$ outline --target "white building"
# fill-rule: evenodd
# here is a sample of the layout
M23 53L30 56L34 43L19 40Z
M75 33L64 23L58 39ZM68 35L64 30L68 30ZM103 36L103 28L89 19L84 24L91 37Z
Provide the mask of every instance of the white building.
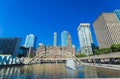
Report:
M30 34L26 36L26 38L24 46L28 48L29 47L34 47L35 49L36 45L36 40L38 39L34 36L36 35Z
M91 46L93 42L90 29L90 24L88 23L80 23L80 24L77 30L78 30L78 34L80 45L81 53L84 54L88 55L93 54L92 47L93 46Z

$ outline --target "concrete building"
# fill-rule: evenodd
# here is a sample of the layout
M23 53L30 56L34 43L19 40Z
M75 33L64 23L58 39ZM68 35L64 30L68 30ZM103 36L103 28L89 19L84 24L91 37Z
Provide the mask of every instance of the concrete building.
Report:
M39 47L37 49L36 55L40 54L41 53L45 52L45 47L43 43L39 43Z
M120 44L120 23L115 13L102 13L94 23L93 26L94 24L94 28L98 42L99 48L107 48L111 46L113 44Z
M71 47L72 47L72 41L70 33L68 35L68 46Z
M64 47L56 46L57 47L49 46L45 46L43 44L39 45L39 46L37 50L37 54L35 55L38 55L45 52L46 51L50 51L49 54L51 52L56 54L57 53L64 51L72 52L70 53L73 55L75 55L76 49L75 51L75 46L74 45L71 47L67 47L69 46ZM55 58L51 55L50 54L51 58ZM61 55L57 56L60 57L61 57Z
M72 42L70 33L67 31L63 31L61 34L61 46L63 47L68 46L72 46Z
M26 36L26 38L25 42L24 47L28 48L29 47L34 47L35 49L36 45L37 39L35 35L31 34L30 34Z
M0 38L0 54L9 54L13 56L18 56L18 51L20 46L21 40L21 38Z
M88 55L93 54L92 47L92 43L93 43L90 29L90 24L88 23L80 23L80 24L77 30L78 30L78 34L80 45L80 49L82 54L84 54Z
M53 44L55 48L57 45L57 34L58 33L54 32L54 39Z

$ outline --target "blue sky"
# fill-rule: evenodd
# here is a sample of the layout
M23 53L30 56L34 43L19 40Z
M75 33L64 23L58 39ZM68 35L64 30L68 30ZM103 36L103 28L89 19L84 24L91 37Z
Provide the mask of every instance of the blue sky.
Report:
M76 46L78 50L79 46L79 43L77 31L77 27L78 27L80 23L87 22L91 23L91 26L93 37L95 37L92 26L93 23L98 17L102 12L112 12L116 9L120 9L120 0L0 0L0 37L20 37L22 38L22 42L21 45L23 45L25 40L26 35L31 33L37 36L38 40L37 41L37 46L40 41L41 44L41 42L45 44L46 45L53 45L53 33L56 32L58 33L58 45L60 45L61 38L59 37L62 35L60 35L63 30L69 31L72 37L72 41ZM95 42L95 44L97 44L96 41ZM95 40L95 38L93 39Z

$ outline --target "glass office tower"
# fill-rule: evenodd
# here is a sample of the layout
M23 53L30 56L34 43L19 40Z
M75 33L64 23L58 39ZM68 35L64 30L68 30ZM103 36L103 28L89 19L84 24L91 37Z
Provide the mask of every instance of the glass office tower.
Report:
M24 47L29 48L30 47L34 47L35 48L36 47L36 43L37 39L35 35L31 34L30 34L26 36L26 38L25 42Z
M120 10L115 10L114 12L117 16L120 22Z
M13 56L18 56L18 51L20 46L21 40L21 38L0 38L0 54L9 54Z
M71 36L69 32L67 31L63 31L61 34L61 46L63 47L68 46L72 46Z

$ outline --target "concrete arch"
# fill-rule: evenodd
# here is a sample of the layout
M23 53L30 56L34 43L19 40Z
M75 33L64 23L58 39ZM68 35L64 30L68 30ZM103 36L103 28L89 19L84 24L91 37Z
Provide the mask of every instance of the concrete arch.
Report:
M72 59L78 64L79 63L80 65L81 61L79 59L72 54L70 53L72 52L66 51L61 51L54 53L54 51L45 51L43 52L38 54L34 57L26 62L26 64L32 64L33 60L35 62L43 60L47 60L50 59L46 57L50 55L57 56L57 55L59 56L56 58L52 58L52 60L57 60L55 59L61 60L59 59L63 60ZM61 56L63 57L58 57L60 56Z

